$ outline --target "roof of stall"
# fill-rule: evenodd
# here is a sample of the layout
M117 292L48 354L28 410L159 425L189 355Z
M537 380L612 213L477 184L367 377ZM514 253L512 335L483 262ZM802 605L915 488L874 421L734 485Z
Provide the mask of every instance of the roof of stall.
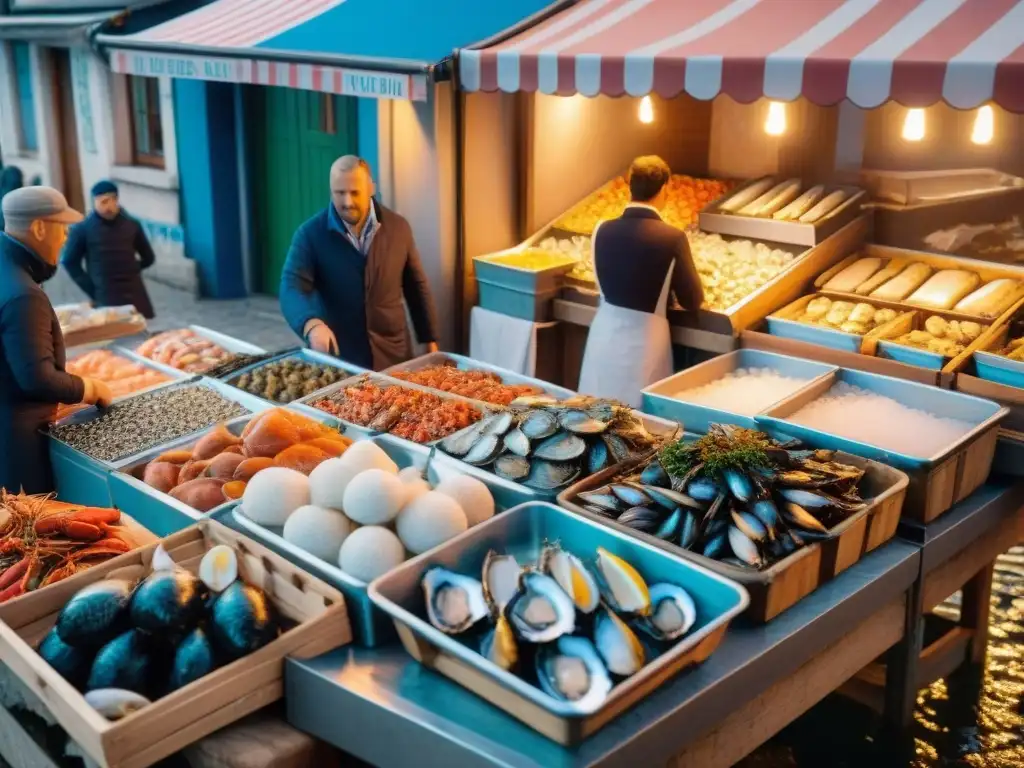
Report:
M100 34L96 41L110 52L112 70L122 73L284 86L342 94L383 98L426 99L427 75L456 49L487 40L529 24L565 3L552 0L505 0L488 4L487 13L481 13L478 0L291 0L218 0L144 30L125 34Z
M490 46L459 52L461 88L471 91L537 91L550 94L675 96L683 92L705 101L723 93L744 104L762 97L787 101L803 96L823 106L849 99L861 108L874 108L892 99L908 106L925 106L942 100L962 110L993 101L1014 112L1024 112L1024 0L661 0L583 0L532 27Z

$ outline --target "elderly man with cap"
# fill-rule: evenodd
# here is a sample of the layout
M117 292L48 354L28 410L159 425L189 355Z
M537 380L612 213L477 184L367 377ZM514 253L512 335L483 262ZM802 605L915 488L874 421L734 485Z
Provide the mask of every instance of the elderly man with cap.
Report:
M0 486L14 492L43 493L53 491L47 442L39 430L47 425L58 403L86 403L106 407L112 399L109 387L101 381L85 379L66 373L64 341L57 317L40 284L56 273L60 251L66 240L67 226L81 220L81 214L69 208L63 195L50 187L28 187L10 192L1 200L6 230L0 237L0 433L5 445L0 451Z
M139 222L120 208L117 185L104 179L92 187L94 209L84 222L72 228L61 262L72 278L97 307L132 305L147 319L154 318L154 310L140 273L155 262L155 254Z

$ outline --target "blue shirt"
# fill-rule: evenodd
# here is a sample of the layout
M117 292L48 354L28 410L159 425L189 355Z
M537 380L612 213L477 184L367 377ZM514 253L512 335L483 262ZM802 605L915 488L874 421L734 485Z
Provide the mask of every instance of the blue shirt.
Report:
M344 235L364 258L368 256L375 235L380 225L375 212L375 206L371 204L361 235L357 235L352 227L341 219L332 201L329 205L329 219L328 224L329 228Z

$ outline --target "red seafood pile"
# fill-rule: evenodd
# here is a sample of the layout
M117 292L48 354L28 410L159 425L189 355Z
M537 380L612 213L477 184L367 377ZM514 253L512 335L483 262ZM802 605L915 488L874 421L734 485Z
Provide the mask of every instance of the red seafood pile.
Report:
M497 405L507 405L517 398L522 396L541 394L542 390L536 386L507 384L495 373L477 369L464 370L452 365L435 365L412 371L400 371L387 374L405 381Z
M360 384L345 388L342 393L316 401L312 405L345 421L420 443L427 443L445 437L478 421L482 415L480 409L461 401L447 400L435 395L394 386L381 387L369 380Z
M181 329L157 334L146 341L135 350L137 354L176 369L190 373L202 373L225 362L232 357L232 353L210 340L200 336L187 329Z

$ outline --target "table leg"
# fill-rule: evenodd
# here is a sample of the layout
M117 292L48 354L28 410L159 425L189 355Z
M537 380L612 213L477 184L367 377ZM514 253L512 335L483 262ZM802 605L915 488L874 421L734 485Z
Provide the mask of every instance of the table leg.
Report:
M973 630L973 636L970 642L968 660L975 664L983 664L986 657L990 608L990 601L994 568L994 563L990 563L980 571L963 586L962 591L960 626Z
M924 620L922 614L922 579L918 578L907 592L904 637L886 653L884 705L883 719L888 729L896 733L904 731L910 725L916 701L919 657L923 646Z

